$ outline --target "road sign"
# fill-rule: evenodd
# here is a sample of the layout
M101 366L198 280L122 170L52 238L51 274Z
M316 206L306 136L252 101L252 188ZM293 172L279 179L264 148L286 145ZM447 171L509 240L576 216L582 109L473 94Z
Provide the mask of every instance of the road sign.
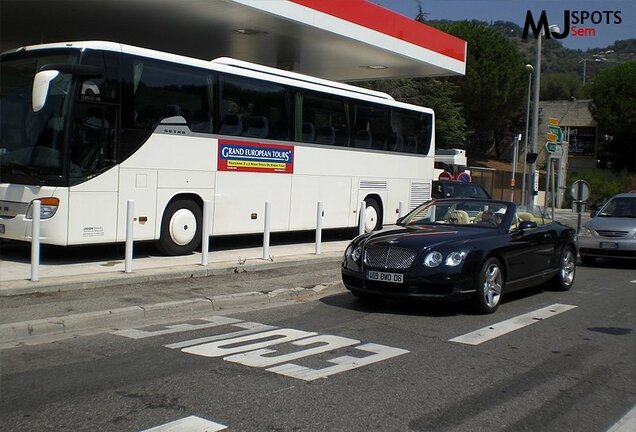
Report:
M552 117L551 116L548 120L549 126L559 126L559 122L558 118Z
M548 129L547 138L549 142L559 143L562 142L563 135L562 130L560 127L556 126L548 126Z
M550 157L554 159L558 159L563 157L564 154L563 145L558 143L550 143L551 145L555 145L555 147L554 151L550 153Z
M465 182L471 182L472 179L469 173L465 172L461 172L463 173L458 174L457 179L458 181Z
M571 198L576 201L586 202L589 197L590 193L590 186L586 181L582 180L576 180L572 185L570 189Z
M443 172L439 174L438 179L441 180L452 180L453 178L452 174L447 171L443 171Z
M557 143L548 141L545 145L546 150L550 153L554 153L556 151L557 147Z

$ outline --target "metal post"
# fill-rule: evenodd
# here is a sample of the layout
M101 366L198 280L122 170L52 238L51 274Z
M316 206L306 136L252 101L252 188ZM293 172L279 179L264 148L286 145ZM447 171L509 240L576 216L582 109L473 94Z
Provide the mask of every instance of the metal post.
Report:
M203 200L203 207L202 224L203 222L202 231L202 245L201 266L208 266L209 246L209 212L210 200Z
M321 245L322 229L323 207L323 202L318 200L317 205L316 224L315 247L315 254L317 255L321 253Z
M532 81L532 73L534 69L533 65L527 64L525 68L529 71L528 76L528 89L527 100L526 121L525 130L523 158L523 166L522 189L522 198L521 205L525 206L527 203L526 187L527 165L526 158L528 151L528 142L529 128L531 95Z
M554 170L554 164L557 163L560 165L560 159L554 159L554 162L550 164L551 189L551 218L554 222L555 202L556 195L555 193L555 189L559 186L554 182L556 182Z
M552 159L548 153L547 161L545 181L544 205L544 208L547 215L548 204L549 200L548 200L550 188L550 171L552 163Z
M404 201L399 201L398 210L398 217L400 217L400 218L404 216Z
M269 249L270 247L270 233L271 225L270 227L271 209L271 202L266 200L265 205L264 227L263 244L263 252L262 259L267 261L270 257Z
M539 35L537 39L535 65L534 99L532 125L532 153L537 153L538 145L539 108L540 92L541 57L542 41L542 35ZM530 178L529 184L532 185L531 187L529 207L530 209L534 208L536 195L535 196L536 172L536 162L531 163L529 168Z
M133 244L133 237L134 215L134 200L127 200L126 227L125 252L125 273L132 273Z
M521 137L520 133L519 135L515 136L514 142L513 157L512 175L511 182L511 197L510 201L514 203L514 191L516 184L516 171L518 155L518 147Z
M359 230L358 234L361 235L365 233L365 220L366 206L366 202L362 201L360 206L359 219Z
M31 229L32 233L31 250L31 281L35 282L39 281L40 246L40 226L41 204L41 200L35 200L32 204L32 225Z
M582 206L583 196L583 183L578 183L577 194L577 206ZM582 220L582 209L581 207L577 207L577 231L576 229L577 236L580 232L580 231Z

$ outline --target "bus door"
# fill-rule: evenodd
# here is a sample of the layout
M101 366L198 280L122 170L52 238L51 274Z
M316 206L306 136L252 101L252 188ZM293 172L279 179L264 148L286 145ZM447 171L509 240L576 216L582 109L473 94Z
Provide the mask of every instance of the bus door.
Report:
M111 242L117 240L117 217L118 205L117 201L118 179L117 156L118 89L117 80L109 75L104 66L103 53L95 52L86 55L87 64L95 65L104 71L102 75L90 77L79 77L72 112L72 118L66 155L69 180L69 205L68 244L74 244Z

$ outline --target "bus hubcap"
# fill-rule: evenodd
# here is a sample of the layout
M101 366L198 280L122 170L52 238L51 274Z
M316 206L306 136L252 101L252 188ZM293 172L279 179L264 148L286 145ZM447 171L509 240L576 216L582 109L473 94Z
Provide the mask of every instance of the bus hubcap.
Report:
M182 246L186 245L192 241L196 232L196 217L189 209L180 209L174 213L170 221L170 235L172 239L177 245Z
M366 232L370 232L373 231L376 226L377 217L378 217L376 210L372 207L367 207L365 213L365 228Z

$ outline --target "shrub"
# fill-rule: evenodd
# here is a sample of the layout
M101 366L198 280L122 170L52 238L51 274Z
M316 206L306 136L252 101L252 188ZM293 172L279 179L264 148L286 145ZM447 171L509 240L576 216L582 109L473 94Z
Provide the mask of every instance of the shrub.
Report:
M602 170L595 170L593 171L585 171L577 172L575 171L568 173L567 184L567 188L564 201L564 207L569 208L572 204L572 200L570 196L570 188L575 181L580 179L586 181L590 187L590 196L587 201L588 209L598 209L610 198L614 195L624 192L628 192L636 188L636 175L625 171L618 173Z

